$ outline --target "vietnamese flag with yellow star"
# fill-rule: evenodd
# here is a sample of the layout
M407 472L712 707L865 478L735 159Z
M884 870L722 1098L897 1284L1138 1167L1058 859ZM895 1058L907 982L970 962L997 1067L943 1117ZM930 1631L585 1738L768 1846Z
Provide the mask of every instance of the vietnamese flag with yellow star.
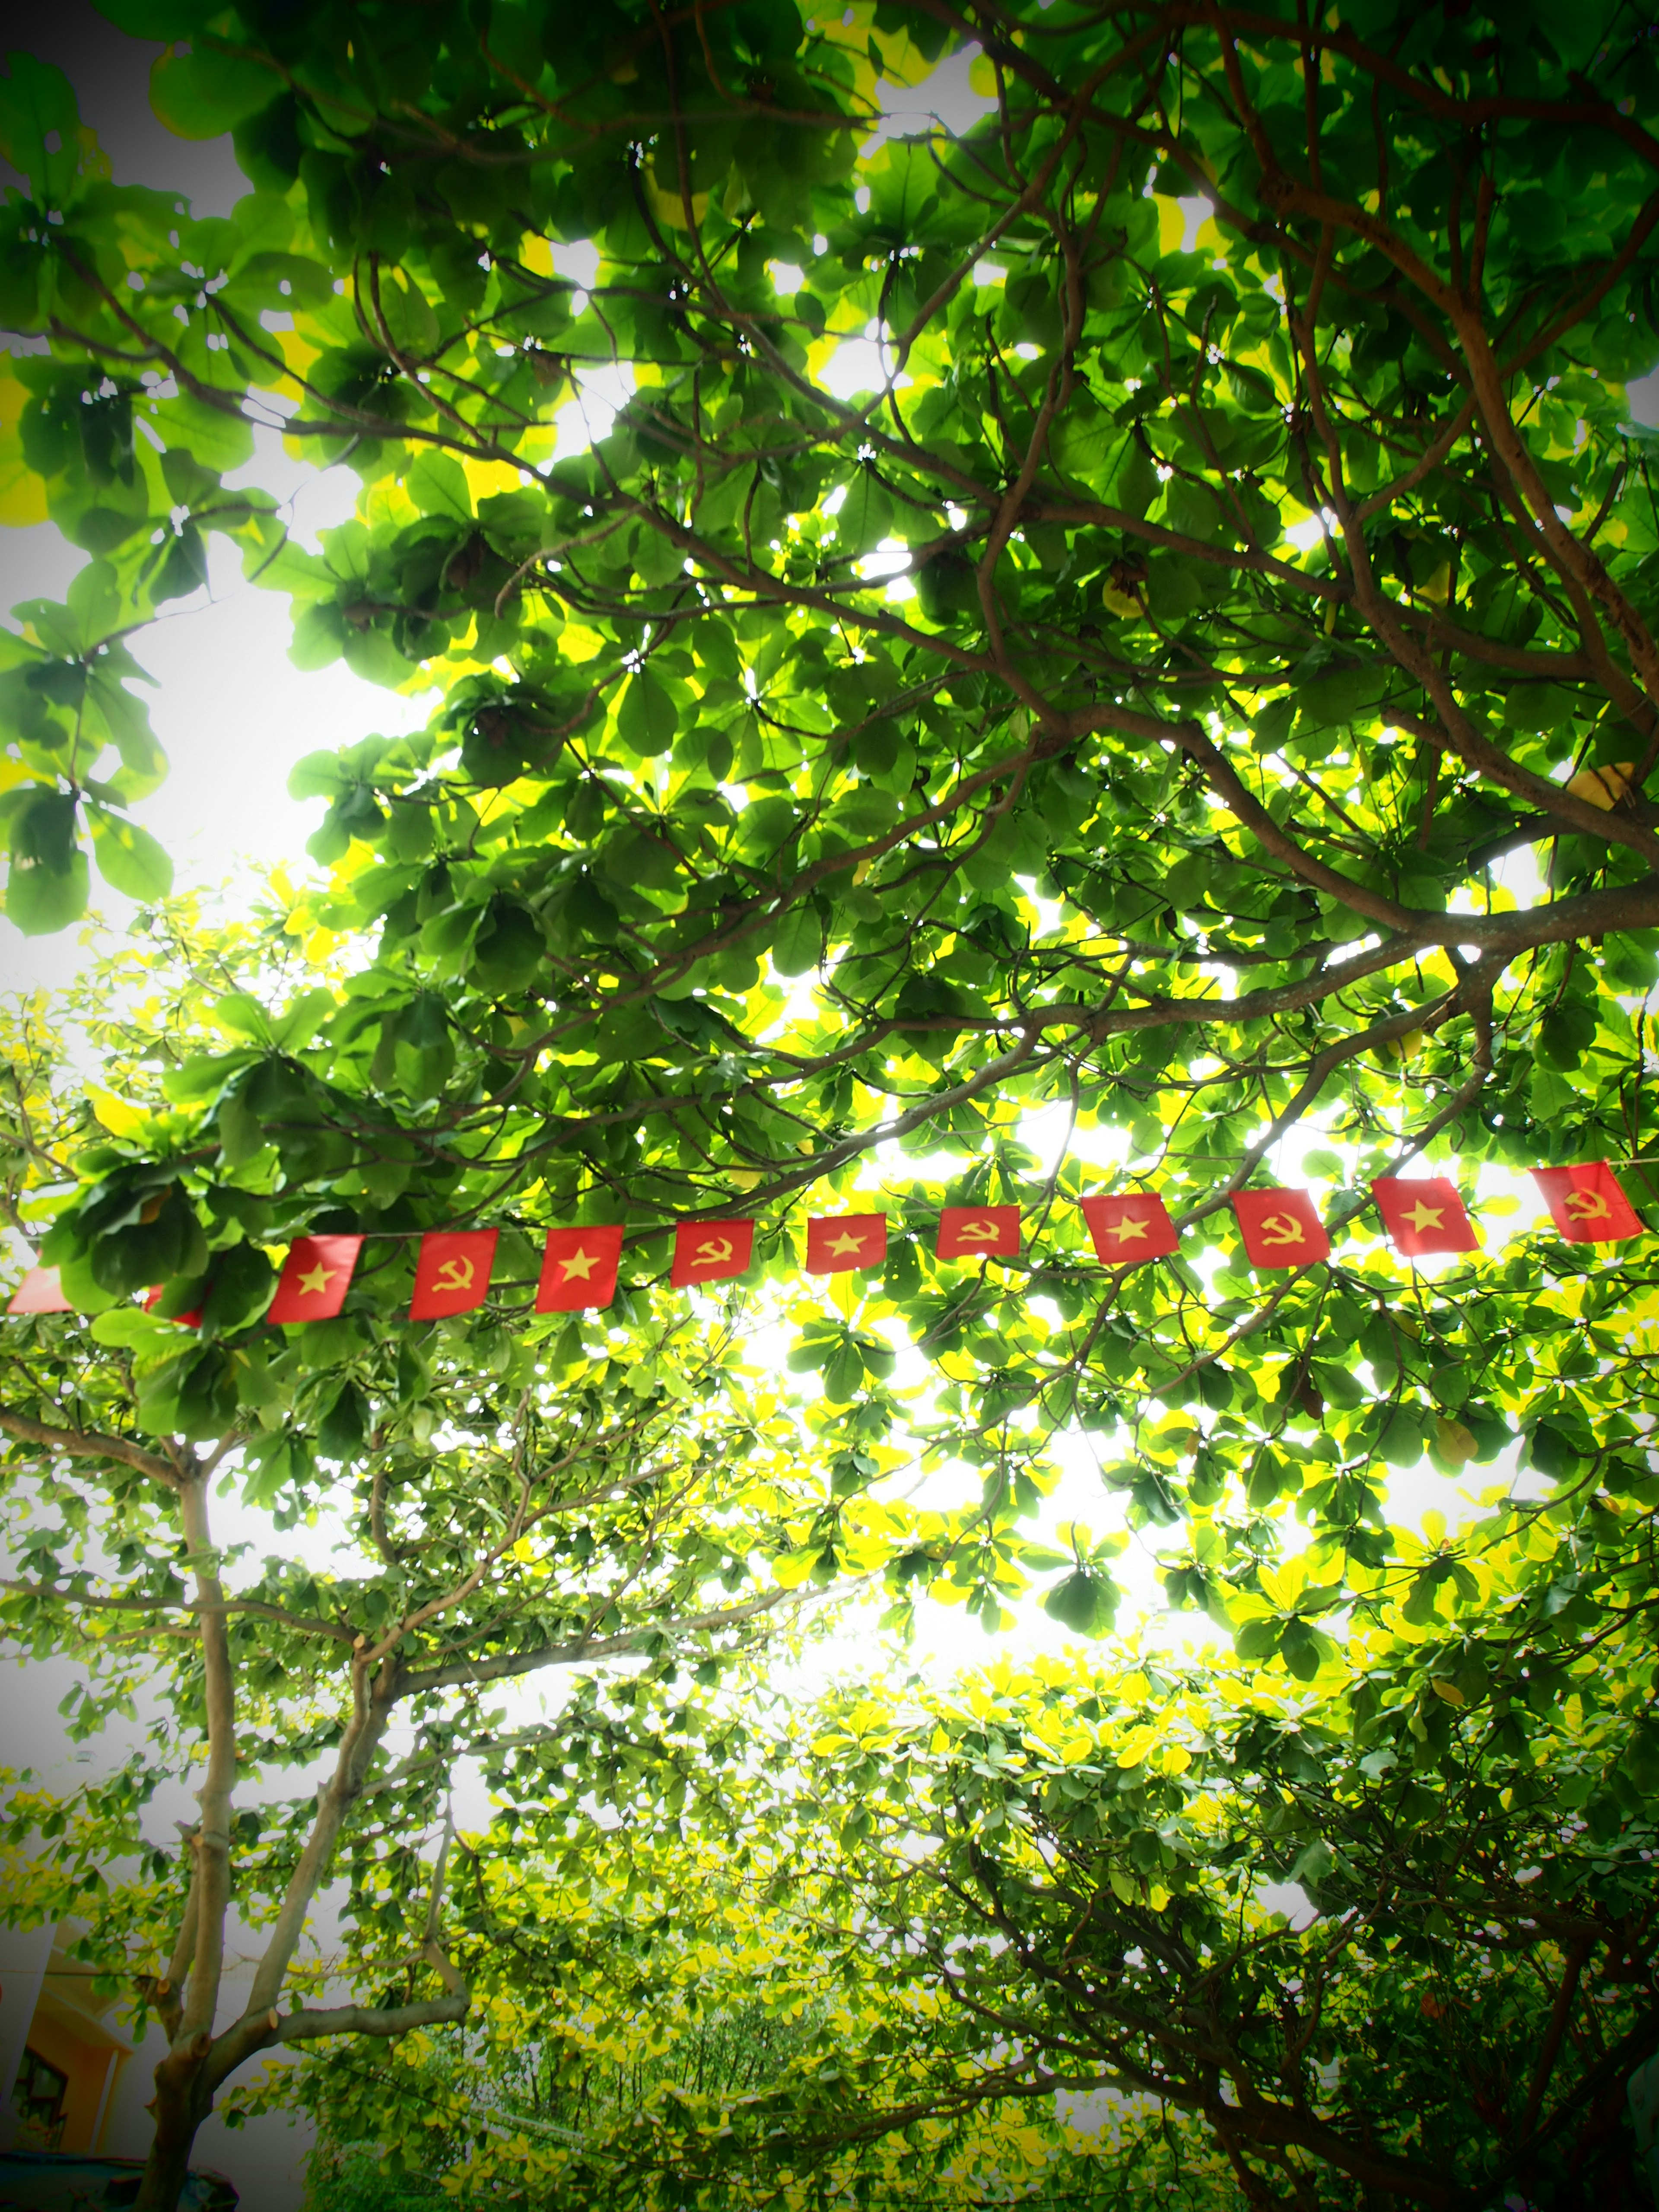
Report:
M1243 1236L1246 1254L1252 1265L1262 1268L1291 1268L1328 1257L1331 1245L1309 1193L1304 1189L1269 1188L1234 1192L1231 1201Z
M806 1232L806 1272L820 1275L880 1266L885 1261L888 1223L884 1213L865 1215L809 1218Z
M1549 1207L1558 1231L1569 1241L1596 1243L1624 1241L1644 1233L1644 1224L1619 1184L1607 1161L1601 1161L1565 1167L1534 1169L1530 1171Z
M1143 1192L1088 1197L1079 1201L1097 1256L1109 1265L1118 1266L1173 1254L1178 1249L1179 1235L1161 1197Z
M1018 1256L1021 1248L1020 1209L1017 1204L993 1206L944 1208L940 1212L935 1252L940 1260L993 1256Z
M1453 1183L1447 1178L1400 1179L1389 1177L1375 1179L1370 1187L1389 1237L1401 1255L1408 1258L1437 1253L1480 1250L1480 1237Z
M623 1235L622 1224L583 1228L553 1228L547 1232L542 1270L535 1303L537 1312L567 1312L608 1307L615 1294Z
M410 1311L411 1322L449 1317L477 1308L487 1296L499 1234L497 1231L429 1232L422 1238Z
M299 1323L334 1317L341 1310L364 1239L361 1234L299 1237L291 1246L266 1318L276 1323Z
M704 1223L683 1222L678 1225L670 1281L674 1287L694 1287L704 1283L736 1278L746 1273L750 1262L756 1224L752 1218Z

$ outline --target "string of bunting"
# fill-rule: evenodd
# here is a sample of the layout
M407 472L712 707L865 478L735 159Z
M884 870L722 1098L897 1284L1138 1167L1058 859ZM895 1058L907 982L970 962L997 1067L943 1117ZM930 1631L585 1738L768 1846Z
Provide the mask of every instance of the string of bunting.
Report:
M534 1308L538 1314L603 1310L614 1298L625 1231L617 1224L548 1230ZM1370 1187L1387 1233L1403 1258L1480 1249L1476 1228L1451 1181L1435 1178L1378 1178ZM448 1318L477 1309L488 1295L499 1231L487 1230L428 1231L421 1240L409 1318L416 1322ZM1297 1188L1265 1188L1237 1192L1231 1197L1248 1260L1257 1269L1293 1268L1328 1258L1332 1245L1309 1191ZM289 1247L266 1319L285 1325L330 1319L340 1313L366 1237L361 1233L299 1236ZM1606 1161L1530 1170L1564 1239L1610 1244L1642 1234L1643 1224ZM1123 1267L1170 1255L1179 1249L1179 1232L1161 1196L1139 1191L1079 1200L1097 1255L1109 1266ZM677 1224L670 1285L684 1289L741 1278L751 1266L757 1219L732 1218ZM806 1223L806 1273L824 1275L880 1267L886 1256L888 1218L873 1212L811 1218ZM934 1255L946 1261L1018 1256L1022 1243L1020 1207L1010 1205L942 1208ZM27 1272L6 1309L9 1316L72 1311L55 1267ZM185 1327L200 1323L198 1313L177 1316Z

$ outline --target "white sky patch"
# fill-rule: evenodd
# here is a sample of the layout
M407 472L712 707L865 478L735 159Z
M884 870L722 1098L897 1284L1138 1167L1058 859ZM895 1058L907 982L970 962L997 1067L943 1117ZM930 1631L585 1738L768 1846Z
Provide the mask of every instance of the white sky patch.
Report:
M881 107L881 119L860 150L866 160L890 139L921 136L936 123L955 136L963 135L998 109L994 95L976 91L969 81L974 64L981 58L981 48L971 42L940 63L926 78L914 85L899 85L883 78L876 88Z
M817 382L822 388L845 404L863 395L882 390L889 380L890 372L882 345L875 337L843 339L817 373ZM896 380L896 389L908 389L913 380L902 374Z
M1333 510L1324 509L1322 516L1310 516L1286 529L1284 534L1285 540L1304 552L1310 551L1323 544L1326 525L1334 531L1338 520Z
M861 558L856 565L860 576L868 581L897 574L907 567L909 557L908 548L902 540L890 537L881 540L876 549Z
M591 240L568 244L550 240L549 248L555 272L590 290L597 277L601 263L601 255L598 246Z
M580 455L610 434L615 416L636 388L632 364L623 362L574 373L577 396L558 409L551 418L558 434L552 458L555 462Z
M1183 217L1184 226L1182 251L1191 252L1194 249L1198 234L1204 224L1213 218L1214 204L1206 196L1180 197L1176 203Z

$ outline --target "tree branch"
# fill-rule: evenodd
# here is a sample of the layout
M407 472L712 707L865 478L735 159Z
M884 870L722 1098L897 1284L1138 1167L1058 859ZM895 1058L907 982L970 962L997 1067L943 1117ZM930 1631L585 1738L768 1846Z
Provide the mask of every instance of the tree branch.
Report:
M165 1458L127 1440L97 1431L57 1428L0 1407L0 1431L20 1441L37 1445L68 1457L112 1460L178 1492L185 1479L179 1468Z

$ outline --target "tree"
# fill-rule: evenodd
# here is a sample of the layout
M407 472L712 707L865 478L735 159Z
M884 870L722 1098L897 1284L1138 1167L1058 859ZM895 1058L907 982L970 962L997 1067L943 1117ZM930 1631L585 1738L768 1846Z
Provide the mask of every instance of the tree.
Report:
M241 1449L270 1436L252 1395L271 1360L257 1248L335 1228L369 1236L366 1312L416 1234L459 1221L622 1220L644 1286L672 1218L757 1212L763 1264L788 1272L802 1206L847 1203L900 1158L890 1261L859 1298L797 1317L797 1371L822 1376L826 1480L780 1531L794 1578L890 1559L895 1613L918 1586L955 1593L993 1627L1030 1571L1079 1629L1110 1620L1109 1550L1087 1534L1042 1569L1019 1526L1054 1478L1053 1434L1081 1425L1133 1521L1188 1524L1173 1589L1220 1612L1267 1590L1250 1650L1316 1675L1340 1608L1379 1571L1432 1594L1464 1569L1455 1544L1398 1554L1382 1522L1383 1472L1431 1451L1445 1471L1509 1447L1574 1481L1638 1465L1646 1370L1626 1355L1649 1262L1542 1239L1431 1279L1356 1243L1267 1281L1238 1263L1224 1210L1290 1131L1318 1131L1339 1232L1358 1222L1371 1175L1420 1158L1521 1163L1646 1152L1645 995L1652 978L1655 507L1623 381L1659 356L1650 314L1651 33L1558 8L1446 15L1373 1L1317 24L1278 11L882 5L807 24L784 0L681 15L531 4L367 14L119 0L116 20L167 41L153 96L181 132L232 131L254 189L223 223L104 180L61 77L20 60L4 89L3 149L30 185L7 202L0 314L32 340L6 391L11 513L50 513L91 557L62 608L26 607L1 680L21 777L4 795L15 920L46 928L79 909L88 864L147 896L166 875L129 811L158 768L127 687L126 639L200 574L204 532L296 601L295 653L443 695L426 734L307 763L297 787L330 802L313 852L330 877L286 898L290 934L347 948L326 1007L248 993L227 1054L192 1031L162 1117L91 1152L43 1247L88 1310L170 1275L215 1284L191 1375ZM1187 1238L1177 1260L1103 1272L1084 1257L1076 1153L1039 1172L1025 1117L1043 1108L1118 1159L1121 1188L1161 1188ZM918 1443L983 1478L976 1510L876 1532L864 1494L898 1415L884 1374L901 1333L935 1364ZM223 488L261 420L364 480L359 514L312 557L288 543L272 501ZM974 42L982 123L868 140L881 93ZM1032 1244L1012 1267L940 1266L926 1248L937 1205L1019 1200ZM320 1387L267 1462L279 1510L303 1512ZM399 1401L390 1338L344 1352L367 1432ZM1291 1510L1312 1522L1318 1578L1279 1605L1264 1576ZM599 372L628 389L596 443L564 453L556 410L599 404ZM85 1340L40 1373L58 1427ZM140 1445L111 1367L109 1433ZM477 1375L460 1352L438 1386L463 1403Z
M353 27L308 13L212 27L181 3L129 19L194 43L157 67L159 110L183 132L232 129L256 189L229 222L199 226L82 167L62 82L19 65L10 141L35 198L12 201L11 313L50 349L19 361L18 477L94 555L65 611L33 610L9 680L26 777L7 798L23 921L79 900L71 817L89 805L94 854L137 851L85 777L118 705L121 637L188 574L201 531L222 530L296 605L295 653L444 690L428 735L310 763L296 786L331 800L313 850L334 872L293 920L380 933L358 989L377 1111L351 1172L386 1188L407 1129L436 1180L492 1157L500 1208L546 1173L647 1219L836 1189L884 1144L950 1161L945 1196L1017 1195L1037 1213L1055 1322L972 1279L931 1278L907 1237L883 1280L919 1340L960 1364L963 1440L1007 1498L1042 1480L1048 1424L1133 1422L1149 1392L1215 1412L1215 1458L1272 1498L1285 1424L1326 1404L1335 1516L1358 1534L1379 1453L1486 1450L1480 1360L1462 1398L1425 1392L1367 1268L1294 1272L1266 1297L1243 1269L1079 1272L1075 1161L1036 1177L1018 1119L1039 1104L1120 1134L1130 1178L1159 1180L1197 1257L1236 1189L1309 1117L1347 1142L1321 1159L1352 1221L1370 1171L1423 1155L1523 1161L1644 1148L1638 994L1653 975L1648 602L1656 515L1621 379L1659 354L1646 318L1652 46L1569 18L1400 17L1379 6L1337 27L1156 11L1132 33L1089 15L893 8L806 30L786 7L662 21L509 7L489 39L459 9ZM264 503L218 485L258 418L363 475L362 516L303 556ZM857 149L878 88L982 32L983 124ZM558 460L552 409L602 367L633 385L607 436ZM1137 1510L1167 1513L1217 1478L1148 1449L1122 1462ZM848 1320L802 1347L851 1376L866 1343ZM1468 1310L1463 1279L1427 1294L1430 1334ZM872 344L870 391L840 400L849 343ZM1546 894L1492 870L1535 848ZM595 242L592 280L561 272L576 240ZM1346 1374L1358 1334L1384 1389ZM974 1593L996 1618L994 1558Z
M453 1832L447 1806L463 1759L533 1793L540 1822L557 1827L573 1808L647 1802L664 1819L709 1788L744 1741L740 1719L711 1728L686 1691L762 1640L815 1586L786 1587L770 1570L823 1487L773 1382L744 1362L737 1312L589 1319L514 1310L529 1259L509 1251L492 1312L414 1330L399 1326L410 1276L407 1243L356 1282L338 1319L289 1329L261 1321L276 1276L259 1240L282 1189L276 1149L259 1146L240 1187L248 1206L204 1223L152 1164L189 1126L166 1093L251 1064L276 1072L332 997L280 924L213 931L180 906L79 988L81 1049L95 1048L105 1082L90 1097L38 1007L15 1040L6 1131L8 1218L25 1224L54 1183L94 1176L105 1283L172 1282L154 1308L106 1295L96 1319L40 1316L7 1324L0 1467L18 1565L0 1589L7 1634L27 1653L76 1659L69 1729L79 1740L114 1730L117 1754L81 1787L53 1793L14 1775L6 1814L10 1841L44 1845L27 1913L90 1919L95 1968L167 2028L171 2051L156 2069L156 2136L139 2203L174 2204L195 2131L226 2081L260 2051L346 2035L389 2038L468 2017L472 1936L447 1900ZM325 1960L301 1948L309 1912L343 1881L364 2003L339 2002ZM263 1948L246 2005L221 2021L226 1930L232 1905ZM170 1853L140 1828L159 1784L197 1781L200 1815ZM239 1489L274 1551L215 1542L209 1510L215 1482ZM574 1677L552 1714L504 1717L498 1692L555 1668ZM295 977L311 981L265 1034L257 990L276 1006ZM320 1785L283 1796L283 1771L320 1766ZM272 1056L233 1042L252 1029ZM138 1697L153 1717L126 1732ZM167 1316L193 1299L194 1324Z
M1626 2109L1628 2077L1659 2045L1659 1932L1652 1552L1659 1479L1650 1472L1616 1499L1571 1483L1539 1507L1507 1500L1470 1534L1460 1578L1425 1610L1402 1582L1378 1574L1343 1650L1305 1682L1273 1662L1149 1660L1143 1650L996 1668L942 1698L861 1681L779 1726L715 1831L701 1819L704 1906L733 1932L728 1970L702 1968L704 2002L758 2002L797 2028L795 2047L739 2094L693 2078L691 2038L662 2004L673 2089L617 2127L536 2148L549 2205L654 2173L668 2203L1024 2200L1103 2207L1165 2202L1194 2185L1200 2205L1417 2206L1427 2212L1480 2212L1516 2197L1548 2212L1644 2203ZM586 1870L614 1887L640 1868L635 1844L622 1839ZM484 2146L467 2174L484 2198L513 2152ZM1311 1909L1289 1922L1261 1888L1299 1883ZM1109 2124L1098 2165L1066 2098ZM609 1962L611 2002L626 2004L627 1954ZM1282 1601L1301 1581L1295 1561L1264 1580ZM684 1967L672 1939L660 1977L672 1992Z

